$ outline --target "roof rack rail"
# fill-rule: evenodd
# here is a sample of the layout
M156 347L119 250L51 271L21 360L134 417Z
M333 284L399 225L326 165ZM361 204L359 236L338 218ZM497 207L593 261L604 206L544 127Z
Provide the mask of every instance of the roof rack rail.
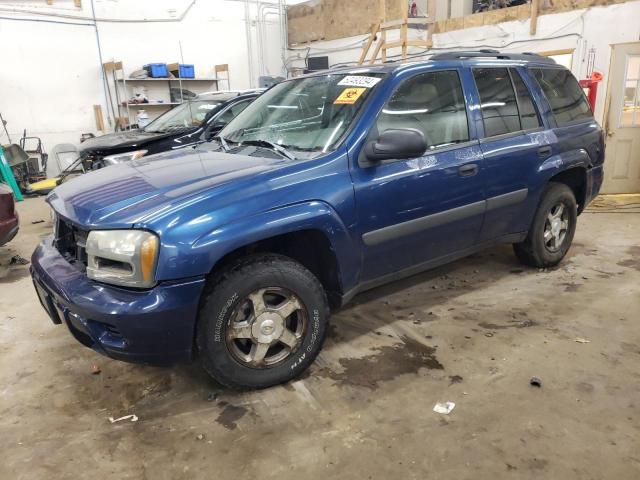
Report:
M470 58L491 58L513 60L523 60L527 61L532 60L545 63L556 63L552 58L542 56L533 52L515 53L502 53L497 50L489 49L480 49L482 50L470 51L454 51L436 54L430 57L430 60L456 60Z

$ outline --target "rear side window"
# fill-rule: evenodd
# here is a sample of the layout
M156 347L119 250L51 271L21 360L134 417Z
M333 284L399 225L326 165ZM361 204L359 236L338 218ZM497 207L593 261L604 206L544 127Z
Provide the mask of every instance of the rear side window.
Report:
M507 68L481 68L472 70L481 101L481 109L486 137L515 132L521 130L515 94Z
M574 77L568 70L562 69L531 69L536 80L545 94L557 123L560 125L580 120L588 120L593 118L591 110L583 91Z
M417 75L406 80L400 85L383 108L376 125L379 133L389 129L412 128L420 130L424 135L429 149L464 142L469 140L465 103L460 81L457 71L439 71Z
M528 89L518 73L515 69L509 69L517 97L518 104L518 108L520 116L521 126L523 130L533 129L541 126L541 124L535 106Z

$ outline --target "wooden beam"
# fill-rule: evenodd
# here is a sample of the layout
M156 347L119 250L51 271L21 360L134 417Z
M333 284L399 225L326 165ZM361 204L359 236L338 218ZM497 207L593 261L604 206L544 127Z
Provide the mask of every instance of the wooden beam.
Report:
M80 0L74 0L74 4L76 8L82 8L82 1Z
M428 0L427 9L427 15L432 24L427 26L428 30L427 31L427 40L431 42L433 33L435 26L436 17L437 13L437 0ZM450 13L451 4L451 0L448 0L448 8Z
M400 19L401 20L386 21L381 24L380 28L383 29L392 29L400 27L404 22L405 24L404 20Z
M413 40L409 40L406 42L407 46L429 47L433 46L432 45L432 41L428 39L425 40L421 39L415 39Z
M385 63L387 59L387 50L385 46L386 44L386 31L383 30L381 33L381 37L380 40L382 44L381 55L381 63Z
M98 131L105 132L104 118L103 117L101 105L95 105L93 106L96 125L96 128Z
M381 38L377 44L371 59L370 62L370 64L374 64L380 51L384 44L382 37L381 35Z
M373 24L373 26L368 40L362 52L358 62L359 66L363 64L366 58L368 52L372 44L375 40L379 29L379 23Z
M539 0L531 0L531 6L530 29L530 35L536 35L537 27L537 22L539 10L539 6L540 2Z

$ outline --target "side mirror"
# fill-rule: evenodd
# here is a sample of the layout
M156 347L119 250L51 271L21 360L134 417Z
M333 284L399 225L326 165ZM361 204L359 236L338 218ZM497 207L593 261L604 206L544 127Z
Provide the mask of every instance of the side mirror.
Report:
M425 153L427 146L423 133L416 129L407 128L401 129L389 129L384 131L377 140L368 142L365 146L364 150L367 160L374 162L391 159L405 159L419 157Z

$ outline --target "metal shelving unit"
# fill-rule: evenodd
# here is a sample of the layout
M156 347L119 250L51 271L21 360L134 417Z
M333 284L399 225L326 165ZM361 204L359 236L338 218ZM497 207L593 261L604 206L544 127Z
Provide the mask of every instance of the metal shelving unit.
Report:
M135 123L135 119L131 119L131 111L136 111L140 109L150 108L157 109L168 109L180 104L184 101L182 94L182 89L185 84L211 85L211 90L218 90L218 80L214 78L123 78L116 78L117 83L121 84L126 93L124 100L125 101L132 97L131 92L126 86L150 84L155 85L165 82L169 93L169 98L171 98L170 88L177 87L180 89L180 101L176 102L169 101L163 102L152 101L148 103L126 103L126 107L130 124Z
M200 85L200 90L209 91L219 91L219 81L226 82L226 87L230 88L228 64L214 65L215 77L191 78L126 78L124 74L123 61L112 60L103 64L104 75L108 90L108 115L110 110L116 119L115 130L122 130L130 128L135 121L132 117L140 109L146 108L159 109L169 109L183 102L182 90L184 85ZM147 84L156 86L162 84L163 81L166 85L169 96L169 101L152 101L148 103L128 103L129 99L133 97L131 89L134 85L142 85ZM171 88L179 87L180 93L180 101L171 101ZM203 89L208 83L212 87L208 89ZM204 93L200 91L194 93Z

